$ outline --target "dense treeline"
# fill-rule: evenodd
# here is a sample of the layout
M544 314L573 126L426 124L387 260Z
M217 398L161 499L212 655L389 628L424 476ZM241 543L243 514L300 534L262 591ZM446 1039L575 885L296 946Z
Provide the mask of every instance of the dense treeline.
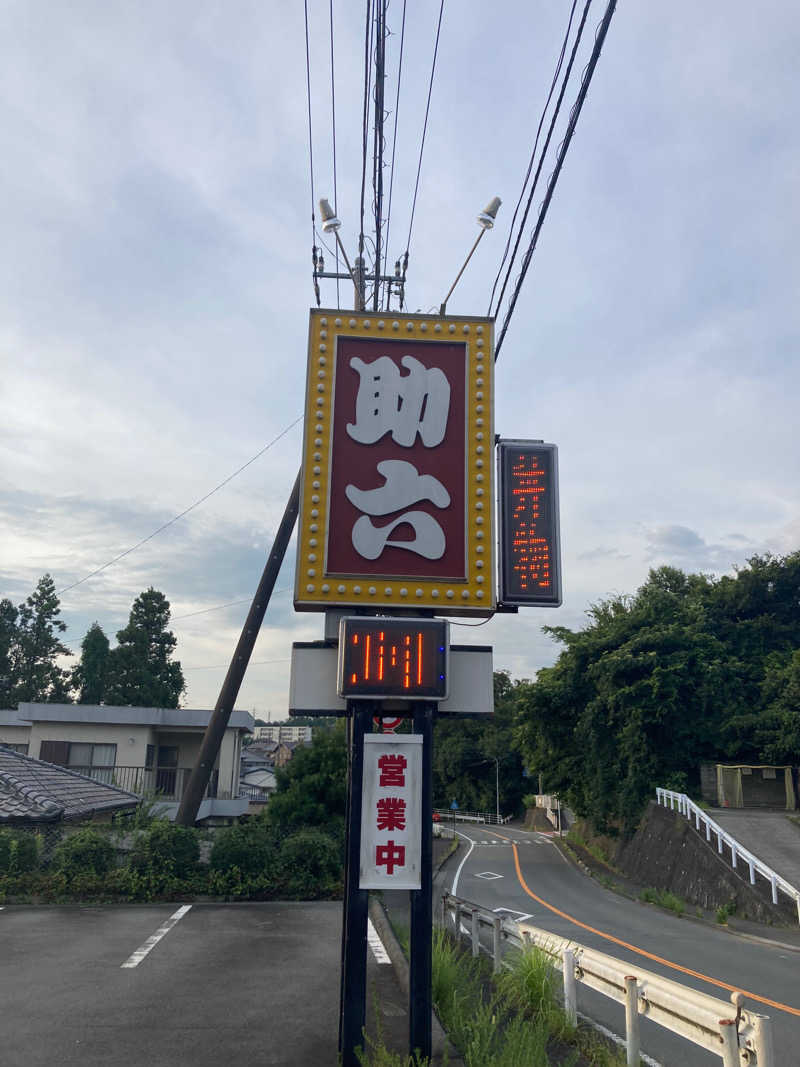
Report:
M100 624L93 622L81 644L80 662L73 668L62 666L60 660L73 654L60 639L67 626L60 618L60 604L52 577L45 573L32 594L16 608L8 598L0 599L0 708L15 708L22 702L64 703L71 702L177 708L186 686L180 664L172 658L178 640L167 628L170 618L170 605L164 594L152 588L143 591L133 602L128 625L117 633L117 644L113 649Z
M701 761L800 762L800 551L785 557L755 556L733 577L712 578L665 566L653 571L634 597L614 597L590 608L588 626L579 631L549 626L546 631L565 646L554 666L540 671L536 681L517 686L517 740L528 768L543 772L546 791L559 792L576 812L603 828L616 824L630 826L657 785L698 791Z

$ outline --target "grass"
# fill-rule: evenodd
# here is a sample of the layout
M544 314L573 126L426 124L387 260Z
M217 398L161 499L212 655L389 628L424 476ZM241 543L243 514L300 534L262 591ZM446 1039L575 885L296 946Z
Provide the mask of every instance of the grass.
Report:
M569 830L566 836L566 841L571 845L581 849L590 855L598 862L610 870L617 870L602 849L596 844L587 842L579 832L573 828Z
M686 902L673 893L667 890L661 890L653 888L646 888L641 891L639 898L642 902L653 903L673 912L679 917L683 916L686 910Z

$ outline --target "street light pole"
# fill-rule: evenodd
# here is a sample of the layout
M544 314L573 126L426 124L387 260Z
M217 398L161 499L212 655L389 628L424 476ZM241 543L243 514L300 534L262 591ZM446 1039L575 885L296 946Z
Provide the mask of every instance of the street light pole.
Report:
M500 822L499 793L499 758L495 756L496 770L496 817L498 826Z

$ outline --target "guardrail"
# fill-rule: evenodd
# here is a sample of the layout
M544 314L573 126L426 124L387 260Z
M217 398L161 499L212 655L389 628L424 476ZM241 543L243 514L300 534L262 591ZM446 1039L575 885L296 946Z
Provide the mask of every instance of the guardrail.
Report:
M572 1026L577 1024L577 985L582 984L625 1006L626 1024L626 1053L628 1067L638 1067L640 1052L639 1018L644 1017L718 1056L726 1067L740 1067L745 1062L751 1067L775 1067L770 1018L745 1008L743 993L732 992L730 1002L718 999L526 923L517 923L463 899L446 894L442 898L442 923L449 928L451 916L453 928L460 940L465 919L469 920L468 935L474 956L479 956L481 925L492 929L492 957L495 974L503 967L504 942L521 951L534 946L541 950L563 974L564 1010Z
M469 822L502 825L510 821L513 815L502 816L498 817L495 813L486 813L447 809L434 809L434 813L439 815L441 822L445 825L449 822Z
M748 865L749 879L752 885L756 884L756 873L760 874L770 885L773 904L778 904L778 889L795 902L800 923L800 891L742 845L685 794L662 788L656 788L657 802L677 811L691 821L694 815L696 831L700 832L700 825L704 825L706 840L710 845L712 834L717 837L717 848L720 855L724 855L723 846L727 846L731 853L731 866L737 870L739 859Z

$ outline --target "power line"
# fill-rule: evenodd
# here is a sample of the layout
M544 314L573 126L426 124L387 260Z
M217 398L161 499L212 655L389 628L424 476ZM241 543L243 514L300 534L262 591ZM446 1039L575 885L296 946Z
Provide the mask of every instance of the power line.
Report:
M393 131L392 158L390 173L388 204L386 224L385 254L385 261L388 265L389 241L393 185L395 166L399 105L404 45L404 38L406 14L406 0L403 0L403 7L397 80L397 85L394 116ZM388 312L391 296L391 283L386 291L386 309Z
M334 35L333 12L333 0L329 1L330 49L331 87L332 115L332 144L333 166L334 208L334 214L338 209L337 165L336 152L336 114L335 91L334 62ZM339 261L339 249L337 243L335 248L337 309L340 309L340 295L339 284L340 280L338 276L340 272Z
M182 667L182 671L209 670L226 669L230 667L230 662L218 665L204 665L189 667ZM265 665L290 662L290 657L266 661L253 661L248 666Z
M576 56L579 48L592 0L586 0L567 67L549 126L545 141L530 190L524 214L520 224L511 258L495 309L495 316L498 313L509 281L527 220L533 201L539 180L569 81Z
M375 62L374 113L375 118L374 133L373 164L374 213L375 225L375 261L373 299L373 310L377 312L379 304L381 265L381 234L383 201L384 101L386 24L386 0L376 0Z
M432 91L434 80L444 5L444 0L441 0L432 64L427 97L426 107L420 146L420 150L416 177L411 212L403 269L403 280L405 280L405 275L408 259L420 178L429 114Z
M524 258L521 270L509 305L495 352L495 361L498 356L526 274L560 174L583 105L616 7L616 0L609 0L605 13L597 31L591 56L582 76L579 92L570 114L566 132L558 151L555 167L549 179L544 201L541 206L536 226Z
M362 127L362 166L360 204L360 224L358 249L359 257L363 257L364 245L364 210L366 179L368 128L368 115L369 93L371 77L371 35L372 25L371 0L367 0L366 7L364 78L364 89Z
M77 581L57 591L57 595L60 596L82 584L133 552L181 519L207 500L241 473L271 448L304 418L300 415L257 453L241 466L211 490L188 507L132 546Z
M241 599L236 601L214 606L178 616L174 616L169 620L169 624L204 614L252 602L252 598ZM284 587L282 590L273 590L273 595L275 595L289 591L290 587Z
M315 212L315 199L313 153L311 96L310 81L310 61L309 38L308 9L308 0L304 0L305 39L307 96L308 132L310 169L311 213L312 231L312 260L315 272L317 268L317 258ZM319 288L315 278L315 291L318 307L320 303Z
M532 169L543 125L558 79L566 52L575 12L577 5L577 0L573 0L570 12L568 23L546 101L540 117L532 150L520 193L512 218L506 243L503 254L492 288L487 315L491 315L491 309L497 285L508 255L518 214ZM523 223L520 229L522 231Z

